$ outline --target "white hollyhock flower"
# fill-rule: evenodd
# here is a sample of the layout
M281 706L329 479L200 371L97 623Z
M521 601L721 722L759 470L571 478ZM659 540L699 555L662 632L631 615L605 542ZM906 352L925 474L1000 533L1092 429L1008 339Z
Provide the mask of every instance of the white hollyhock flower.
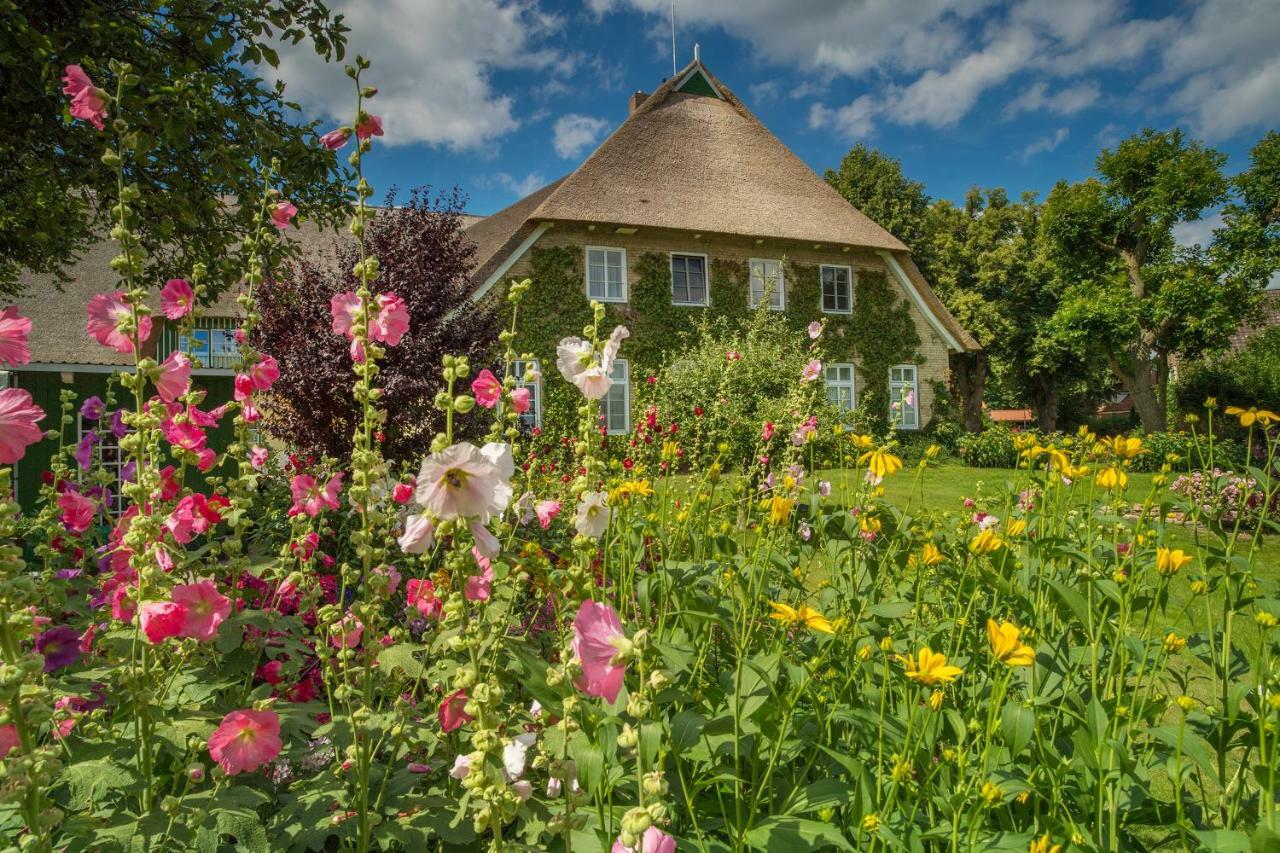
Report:
M629 337L629 330L622 326L617 326L613 331L603 350L601 361L601 367L606 374L610 373L622 342Z
M586 492L582 496L575 512L574 523L575 527L579 533L592 538L601 538L608 526L611 512L606 503L606 492Z
M416 500L438 519L468 518L485 524L495 515L501 514L510 504L513 494L510 480L515 470L509 445L490 442L479 449L466 441L425 457L417 479Z
M613 383L608 373L604 368L597 366L592 366L578 373L572 380L584 397L590 400L599 400L607 394Z
M563 376L570 382L575 382L575 377L581 372L591 366L594 353L591 343L576 337L569 337L562 340L557 347L557 366Z
M503 751L503 759L504 769L509 780L519 779L524 773L528 749L536 742L536 733L523 733L514 738L505 745Z
M459 754L456 758L453 766L449 773L450 776L460 780L466 778L470 771L471 763L470 755L464 754Z
M414 554L422 554L430 551L434 543L434 523L431 518L425 515L416 514L409 516L406 520L404 533L397 540L400 547L405 553Z

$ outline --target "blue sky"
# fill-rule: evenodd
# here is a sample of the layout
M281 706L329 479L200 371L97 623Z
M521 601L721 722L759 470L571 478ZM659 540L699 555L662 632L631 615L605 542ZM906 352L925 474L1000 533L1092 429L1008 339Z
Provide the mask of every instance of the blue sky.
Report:
M908 176L923 181L932 196L959 200L972 184L1046 193L1057 179L1086 177L1100 148L1146 126L1180 126L1229 154L1231 170L1245 167L1249 147L1280 118L1280 0L1213 0L1141 3L1112 0L677 0L677 63L687 63L697 42L704 62L781 140L818 171L835 165L852 144L862 141L902 160ZM331 4L351 25L350 47L374 60L369 79L382 89L371 110L382 115L387 134L366 165L379 197L389 184L459 186L470 196L469 211L488 214L573 169L627 114L627 95L638 89L650 91L672 72L668 0L340 0ZM352 109L351 86L338 68L326 68L301 47L285 52L279 73L308 116L335 123Z

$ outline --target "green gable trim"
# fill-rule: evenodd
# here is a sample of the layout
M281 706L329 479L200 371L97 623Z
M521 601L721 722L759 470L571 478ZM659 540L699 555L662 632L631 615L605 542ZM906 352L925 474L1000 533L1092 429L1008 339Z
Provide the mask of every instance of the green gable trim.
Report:
M684 93L721 98L720 94L700 70L695 69L683 83L678 87L677 91Z

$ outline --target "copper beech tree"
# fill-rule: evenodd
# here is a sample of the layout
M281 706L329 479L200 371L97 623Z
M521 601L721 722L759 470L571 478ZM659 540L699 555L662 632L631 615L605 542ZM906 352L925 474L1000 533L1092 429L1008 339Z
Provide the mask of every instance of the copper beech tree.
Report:
M402 298L410 314L410 328L398 346L387 348L379 377L385 421L382 431L384 456L397 462L417 459L428 451L433 435L441 428L441 415L432 400L442 388L441 361L443 354L469 354L473 363L482 362L485 351L497 338L497 313L487 304L468 304L475 248L462 231L462 196L455 190L432 197L426 188L413 190L407 204L396 207L394 190L367 229L367 253L379 259L380 273L372 288L378 293L393 291ZM267 432L308 453L343 458L351 453L352 431L360 420L360 405L351 396L352 362L347 339L332 330L331 297L358 286L351 271L359 258L356 241L345 234L327 234L322 247L288 263L265 283L258 298L262 319L255 331L254 346L277 357L282 371L263 413Z

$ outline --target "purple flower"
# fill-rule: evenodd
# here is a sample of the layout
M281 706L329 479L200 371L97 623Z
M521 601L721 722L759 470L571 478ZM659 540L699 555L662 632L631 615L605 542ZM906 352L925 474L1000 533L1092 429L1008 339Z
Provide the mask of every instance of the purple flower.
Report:
M82 470L88 470L90 466L92 459L94 445L98 443L99 439L96 433L90 432L85 434L77 446L73 456L76 461Z
M118 439L123 438L130 432L124 423L123 415L124 415L123 409L118 409L112 414L111 425L111 433Z
M79 660L81 653L79 647L79 635L71 626L61 625L40 634L36 641L36 648L44 657L44 672L51 672L72 664Z
M80 413L83 418L90 421L98 421L105 413L105 403L98 396L91 396L83 402Z
M120 469L120 478L122 482L132 482L135 480L136 470L136 460L131 460Z

